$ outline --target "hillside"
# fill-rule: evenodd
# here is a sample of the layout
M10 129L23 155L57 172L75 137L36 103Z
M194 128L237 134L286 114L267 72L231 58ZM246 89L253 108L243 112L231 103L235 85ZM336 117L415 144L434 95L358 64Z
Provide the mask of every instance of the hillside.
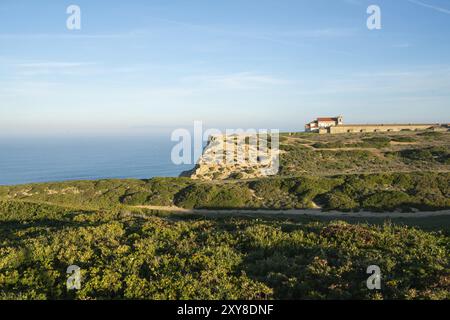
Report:
M420 173L396 173L357 175L343 175L324 177L270 178L246 181L229 181L221 183L193 180L186 178L156 178L148 180L115 180L81 181L0 187L0 200L53 203L66 206L94 208L92 209L113 208L128 205L178 206L184 208L195 208L224 209L235 208L246 209L267 208L271 209L314 208L320 207L325 210L335 210L356 211L361 209L379 211L441 210L450 208L450 173L418 172Z
M173 215L161 215L141 210L91 210L46 204L19 202L0 202L0 299L237 299L450 299L449 264L450 242L449 234L431 231L425 222L416 221L416 227L404 226L405 221L386 223L382 221L365 222L322 221L311 219L299 219L252 217L229 217L203 218L199 216ZM366 268L375 263L383 270L383 286L381 291L369 291L365 285L367 277ZM66 286L66 268L74 263L81 268L82 286L80 291L67 291ZM444 221L437 220L433 229Z
M208 180L184 178L166 178L59 182L0 187L0 299L349 299L450 299L450 216L439 213L450 208L449 133L408 133L394 134L326 136L302 134L287 134L282 136L281 170L278 176L253 179ZM325 216L266 215L255 212L261 208L282 210L314 208L325 212ZM382 291L369 291L366 286L366 268L374 263L382 269ZM69 292L66 288L66 268L74 263L82 269L82 289ZM213 215L151 210L145 206L208 209ZM369 217L333 216L329 209L344 212L366 210L376 213ZM436 211L436 217L415 218L414 211ZM406 218L384 218L393 211L405 213ZM221 210L229 208L242 210L232 215ZM377 217L376 212L386 213Z
M437 132L431 131L419 132L401 131L403 132L379 133L362 133L330 135L321 135L313 133L285 133L280 136L280 170L278 175L284 177L292 177L303 175L325 176L340 174L355 174L395 172L429 171L448 172L450 168L450 132ZM214 162L211 155L216 152L224 158L227 150L233 150L234 145L229 141L225 142L221 139L212 141L205 149L204 153L194 170L185 174L195 179L208 180L246 179L261 178L261 170L271 164L270 159L260 163L229 163L223 160L218 164ZM251 149L252 145L244 144L241 149ZM251 151L244 156L252 155Z
M450 132L435 132L431 131L421 132L405 132L325 135L309 134L287 134L282 137L281 149L285 151L281 158L281 176L296 176L300 174L325 175L363 173L430 171L450 172Z

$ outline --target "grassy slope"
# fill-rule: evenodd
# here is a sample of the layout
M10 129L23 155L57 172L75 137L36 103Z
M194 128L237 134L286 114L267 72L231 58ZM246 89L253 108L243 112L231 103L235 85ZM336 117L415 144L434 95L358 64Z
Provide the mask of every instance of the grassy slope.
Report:
M421 210L437 210L450 208L450 173L415 172L417 173L396 173L323 177L271 178L252 181L233 181L219 184L212 182L195 181L185 178L159 178L148 180L109 180L35 184L7 187L0 187L0 199L52 203L74 207L91 208L95 209L116 207L124 205L159 205L166 206L175 204L187 208L241 208L245 209L262 208L284 209L295 208L309 208L319 205L325 209L352 210L366 209L378 211L409 210L413 208Z
M402 133L330 135L302 134L284 135L281 140L284 152L281 157L281 169L279 177L249 181L201 182L183 178L160 178L148 180L119 180L77 181L4 187L0 187L0 199L16 199L57 203L73 206L81 205L96 208L116 206L122 204L139 205L143 204L164 205L174 204L185 207L218 208L307 208L319 205L326 209L355 210L355 209L390 210L414 208L430 210L450 208L449 186L450 174L450 133L427 132L423 133L403 132Z
M287 151L282 158L282 173L281 177L251 181L230 181L219 183L205 183L184 178L159 178L148 180L117 180L77 181L0 187L0 298L8 299L15 298L125 298L178 299L222 298L231 299L289 298L437 299L450 298L449 217L418 219L345 219L337 222L330 218L247 217L231 216L202 217L159 213L136 209L134 205L147 204L210 208L303 208L318 204L327 209L355 210L362 208L376 210L449 209L448 135L401 133L386 140L367 136L329 136L307 135L287 136L283 143ZM82 290L75 292L65 290L66 269L71 263L82 267L83 277ZM383 291L367 291L365 269L372 264L380 265L383 273ZM352 152L369 152L363 162ZM362 174L369 172L378 172L381 164L384 173ZM309 171L308 177L301 174L306 167ZM390 162L380 164L373 157ZM417 171L409 173L395 173L395 171ZM309 156L302 159L305 149ZM393 144L393 138L402 144Z
M450 132L401 132L395 133L346 134L336 135L298 134L284 135L281 140L281 149L287 152L281 158L281 176L296 176L304 174L315 175L327 175L364 173L429 171L448 172L450 168Z
M140 210L71 210L65 207L16 201L0 203L0 299L64 299L119 298L142 299L273 299L450 299L449 264L450 243L448 233L434 232L388 223L365 224L307 219L224 217L210 218L174 215L159 216ZM366 289L366 268L373 263L381 267L383 286L381 291L375 292ZM79 265L82 270L82 288L79 292L65 290L67 265Z

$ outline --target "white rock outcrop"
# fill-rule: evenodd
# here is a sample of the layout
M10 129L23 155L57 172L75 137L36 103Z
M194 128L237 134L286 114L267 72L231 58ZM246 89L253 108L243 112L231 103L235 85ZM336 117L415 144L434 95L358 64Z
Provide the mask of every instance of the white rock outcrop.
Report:
M188 176L194 179L213 180L236 179L247 179L263 177L277 174L279 166L279 140L278 135L244 134L237 134L233 135L219 135L211 136L201 156L194 169L183 173L182 176Z

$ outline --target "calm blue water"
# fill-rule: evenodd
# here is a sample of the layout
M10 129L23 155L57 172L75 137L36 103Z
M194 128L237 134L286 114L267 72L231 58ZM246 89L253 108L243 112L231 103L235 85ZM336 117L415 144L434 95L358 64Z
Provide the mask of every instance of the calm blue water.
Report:
M177 143L170 141L170 136L154 136L150 137L92 138L39 138L27 139L23 138L5 139L0 139L0 185L6 185L36 182L109 178L148 178L158 176L178 176L182 171L191 169L194 165L174 165L171 160L171 149Z

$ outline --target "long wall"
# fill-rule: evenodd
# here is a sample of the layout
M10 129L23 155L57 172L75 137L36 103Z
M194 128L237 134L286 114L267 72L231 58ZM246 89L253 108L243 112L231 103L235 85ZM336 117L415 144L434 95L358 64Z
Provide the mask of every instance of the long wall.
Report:
M411 131L420 130L426 130L439 125L431 124L391 124L393 125L385 124L376 124L372 125L341 125L329 127L328 129L323 129L318 132L322 134L329 133L333 134L346 133L371 132L396 132L404 130L413 130Z

